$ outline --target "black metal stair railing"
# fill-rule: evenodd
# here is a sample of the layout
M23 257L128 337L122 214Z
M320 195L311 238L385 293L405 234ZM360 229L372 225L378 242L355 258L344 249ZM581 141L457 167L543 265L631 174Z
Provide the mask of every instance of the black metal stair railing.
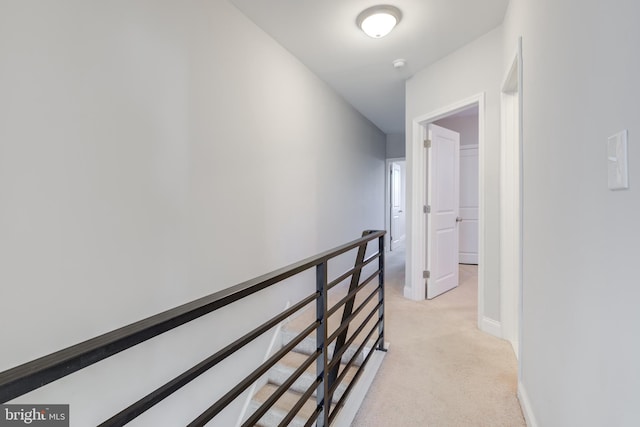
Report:
M315 320L239 383L231 386L230 390L191 422L188 426L204 426L312 333L316 334L316 349L271 396L244 422L243 426L255 425L300 376L315 362L317 377L279 424L285 426L294 418L308 399L316 392L316 409L306 422L307 426L317 425L323 427L331 424L339 412L375 350L384 351L384 231L365 231L361 238L286 267L147 318L0 373L0 403L7 402L175 328L263 290L312 268L316 269L316 291L241 337L103 422L100 426L119 426L128 423L245 346L315 301L316 309ZM328 261L358 248L354 267L333 280L328 280ZM351 281L347 295L329 307L329 291L347 279ZM345 380L348 370L355 366L357 358L367 354L336 403L333 394ZM354 310L356 298L377 278L377 285ZM342 309L342 320L334 331L329 330L328 319ZM354 345L359 346L340 371L340 363L348 348ZM377 260L377 267L364 281L360 281L363 269ZM378 242L375 253L365 259L369 242ZM377 304L367 313L368 304L377 297ZM362 334L373 319L376 320L363 338ZM349 336L350 325L356 330ZM328 347L335 342L331 355ZM364 315L364 321L357 320Z

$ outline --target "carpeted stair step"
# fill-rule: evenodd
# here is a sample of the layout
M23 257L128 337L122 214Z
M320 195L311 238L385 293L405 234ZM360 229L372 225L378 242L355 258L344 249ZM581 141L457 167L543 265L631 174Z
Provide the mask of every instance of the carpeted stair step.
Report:
M282 385L305 361L310 356L297 352L291 352L284 357L279 363L270 370L269 375L269 383L276 385ZM290 388L293 392L304 393L311 385L315 381L316 375L316 367L314 362L294 383ZM358 367L352 366L349 369L342 382L336 389L333 396L334 403L341 398L344 392L356 373ZM342 364L339 373L341 374L344 367Z
M296 346L293 351L299 353L309 355L316 351L316 337L311 335L307 337ZM341 358L341 363L347 363L356 353L358 346L351 345L344 353ZM282 343L285 344L289 342L297 336L298 332L286 329L282 329ZM367 346L356 358L354 361L353 366L360 366L370 350L371 346ZM333 354L335 346L335 342L330 344L328 350L331 358Z
M256 425L262 427L270 427L279 425L289 412L290 408L294 407L302 395L294 391L290 390L284 393L261 419ZM292 427L303 427L314 412L316 408L316 403L315 398L310 398L291 421L288 425ZM277 390L278 386L274 384L266 384L255 395L250 404L248 413L252 414Z
M281 359L268 373L267 384L260 389L251 400L247 413L252 414L283 384L288 380L295 371L307 361L308 357L315 352L317 348L315 334L311 334L303 340L290 352ZM256 425L263 427L278 426L302 396L316 380L316 365L315 360L265 414ZM356 356L352 365L335 391L332 400L332 407L341 398L367 355L371 351L372 343ZM316 408L316 392L315 390L289 425L294 427L299 426L304 426ZM359 344L354 343L342 354L339 375L343 373L345 366L357 353ZM282 345L285 345L298 336L299 332L289 328L285 327L281 330ZM334 354L335 342L328 347L329 356Z
M285 418L289 411L316 380L316 367L314 361L284 394L278 400L261 419L257 425L263 427L277 426ZM294 350L283 357L268 373L268 383L259 390L253 398L248 410L248 414L252 414L301 366L307 359L309 355ZM303 426L316 408L316 394L315 389L312 395L289 425L294 426ZM331 404L337 403L354 377L358 367L351 366L340 385L336 388ZM357 349L349 349L345 354L353 355ZM310 348L303 342L300 347L304 350ZM346 365L342 364L339 373L340 375Z

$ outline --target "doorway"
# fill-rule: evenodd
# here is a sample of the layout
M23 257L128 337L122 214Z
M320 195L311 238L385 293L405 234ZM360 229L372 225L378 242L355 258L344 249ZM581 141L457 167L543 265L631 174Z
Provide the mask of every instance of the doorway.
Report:
M460 134L459 179L459 222L458 226L459 236L459 264L478 265L479 261L478 248L479 216L479 116L477 104L462 111L435 121L436 125L449 129Z
M426 189L427 193L425 197L427 208L426 223L426 287L427 299L431 299L458 286L462 275L477 284L478 246L479 179L478 158L479 113L477 104L439 119L427 125L429 145L425 151Z
M388 220L389 240L389 247L390 251L395 251L404 249L406 237L406 207L405 202L406 198L405 194L406 188L406 163L404 159L387 159L388 183L388 192L387 205L389 221Z
M425 126L472 108L477 108L477 134L478 186L477 217L475 221L477 229L478 294L477 299L478 328L497 336L501 336L500 323L485 317L484 288L486 272L484 266L485 247L484 228L485 212L486 206L484 200L484 168L485 164L484 153L485 123L485 93L480 93L430 113L412 119L412 137L410 142L416 155L410 157L411 162L407 167L411 177L411 206L409 206L409 221L412 233L411 244L408 248L406 274L405 297L416 300L423 300L426 296L426 256L427 233L425 220L426 210L426 186L427 172L422 153L426 137Z

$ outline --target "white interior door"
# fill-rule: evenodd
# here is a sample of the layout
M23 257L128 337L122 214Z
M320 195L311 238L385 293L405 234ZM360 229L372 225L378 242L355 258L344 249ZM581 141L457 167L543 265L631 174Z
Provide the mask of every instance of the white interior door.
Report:
M463 221L459 223L459 262L465 264L478 264L478 239L479 211L478 152L478 146L461 146L460 151L460 198L459 215Z
M404 162L392 162L390 168L390 190L391 222L391 228L390 232L391 238L391 251L396 250L403 246L406 238L405 225L406 221L405 212L405 173Z
M431 299L457 286L459 282L458 262L459 252L459 235L458 231L459 217L459 185L460 137L458 133L435 125L428 125L428 131L431 147L426 149L427 175L427 238L427 257L426 262L427 270L427 298Z

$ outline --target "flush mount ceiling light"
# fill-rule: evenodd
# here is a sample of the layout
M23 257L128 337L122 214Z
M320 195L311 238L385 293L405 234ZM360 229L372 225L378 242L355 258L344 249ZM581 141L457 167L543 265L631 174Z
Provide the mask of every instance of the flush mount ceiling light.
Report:
M361 28L364 33L374 38L380 38L385 36L390 33L395 26L400 22L402 15L400 10L396 7L388 5L377 5L369 8L360 13L357 18L356 22L359 28Z

